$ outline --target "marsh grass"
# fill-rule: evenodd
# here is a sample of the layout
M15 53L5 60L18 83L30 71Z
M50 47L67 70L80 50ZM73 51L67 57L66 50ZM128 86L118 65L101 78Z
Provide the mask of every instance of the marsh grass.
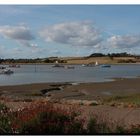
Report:
M129 95L113 95L110 97L105 98L103 101L105 104L113 103L118 104L123 103L127 106L131 104L132 105L137 106L135 107L140 107L140 94L133 94Z

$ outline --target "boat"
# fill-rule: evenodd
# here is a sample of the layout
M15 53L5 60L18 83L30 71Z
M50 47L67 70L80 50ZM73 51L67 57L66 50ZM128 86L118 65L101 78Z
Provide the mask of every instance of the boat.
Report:
M98 66L99 65L97 61L94 63L82 64L83 67L91 67Z
M112 66L108 64L105 64L101 66L104 68L110 68Z
M95 63L95 66L98 66L99 65L97 60Z
M6 69L6 67L2 66L0 66L0 69Z
M54 67L64 68L64 65L59 64L57 60L55 63L57 63L51 67Z
M9 65L9 67L18 68L20 68L20 65L18 65L12 64L14 65Z
M87 64L82 64L82 67L85 67L86 65Z
M10 74L15 73L11 70L9 69L5 69L0 73L5 74Z
M74 69L76 67L72 66L66 66L63 68L68 69Z
M82 64L83 67L92 67L96 65L92 63L91 63L87 64Z
M51 67L57 67L64 68L64 66L59 64L56 64Z

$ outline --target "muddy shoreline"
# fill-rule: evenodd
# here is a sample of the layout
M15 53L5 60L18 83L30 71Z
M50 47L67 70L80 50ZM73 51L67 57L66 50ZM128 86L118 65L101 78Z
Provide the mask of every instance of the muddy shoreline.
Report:
M6 95L13 96L19 96L21 97L33 95L35 96L35 94L37 98L42 98L45 94L46 93L42 94L42 91L47 91L52 98L61 99L65 98L66 99L82 99L87 100L98 99L102 97L113 95L117 95L124 94L122 95L136 94L140 94L140 78L133 78L129 79L123 78L118 78L114 80L116 81L105 82L97 83L78 83L80 84L74 83L41 83L33 84L6 86L0 86L0 95L2 96Z

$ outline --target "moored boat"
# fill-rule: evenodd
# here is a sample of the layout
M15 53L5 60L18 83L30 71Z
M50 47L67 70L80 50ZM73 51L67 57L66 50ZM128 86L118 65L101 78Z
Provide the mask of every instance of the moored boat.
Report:
M87 64L82 64L83 67L87 66L85 65Z
M9 67L18 68L20 68L20 65L18 65L12 64L14 65L9 65Z
M65 66L65 69L74 69L76 67L72 66Z
M57 67L64 68L64 66L59 64L56 64L51 67Z
M110 68L112 66L108 64L105 64L101 66L104 68Z
M2 66L0 66L0 69L6 69L6 67Z
M83 67L92 67L100 65L99 64L97 60L95 63L82 64Z
M54 65L51 67L55 67L64 68L64 65L59 64L57 60Z
M95 63L95 66L98 66L99 64L97 60Z
M83 67L92 67L96 65L92 63L91 63L87 64L82 64Z

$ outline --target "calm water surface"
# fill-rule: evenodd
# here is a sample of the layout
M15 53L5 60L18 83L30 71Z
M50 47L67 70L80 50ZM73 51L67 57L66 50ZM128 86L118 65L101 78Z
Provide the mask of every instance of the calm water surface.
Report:
M118 78L122 77L127 78L134 78L140 76L140 65L132 65L128 64L130 65L111 65L111 68L102 68L101 66L93 67L83 67L80 65L74 65L75 69L54 68L53 69L52 65L21 65L21 67L19 68L9 68L12 69L14 72L14 74L8 75L0 74L0 85L11 85L24 84L35 83L54 82L102 82L109 81L113 80L110 78ZM8 66L9 65L5 66L8 67Z

